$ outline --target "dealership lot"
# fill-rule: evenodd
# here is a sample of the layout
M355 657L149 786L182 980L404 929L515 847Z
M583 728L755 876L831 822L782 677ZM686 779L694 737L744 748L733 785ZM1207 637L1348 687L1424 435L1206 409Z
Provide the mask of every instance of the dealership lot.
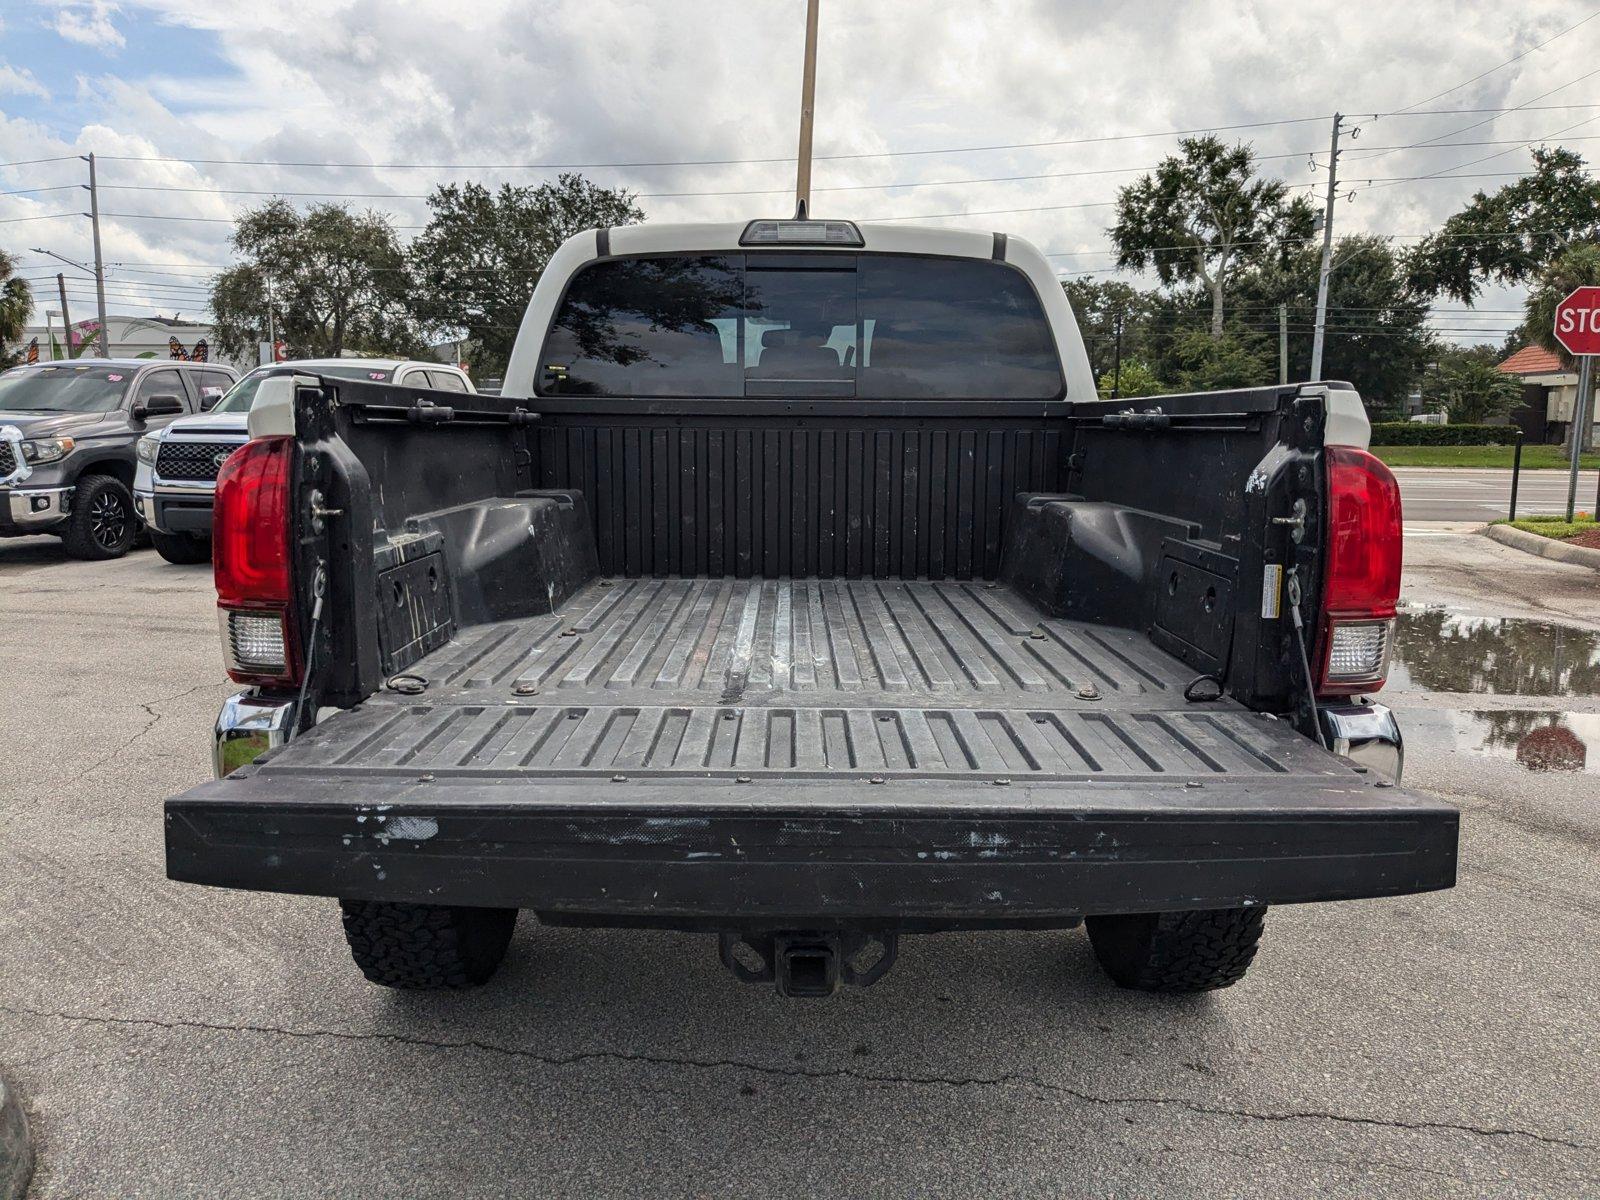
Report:
M1521 555L1449 526L1410 529L1405 597L1416 646L1501 617L1500 643L1534 659L1556 631L1552 685L1517 689L1479 664L1416 659L1387 694L1408 733L1408 780L1464 807L1462 880L1453 892L1272 912L1260 962L1242 985L1206 998L1166 999L1117 991L1095 970L1082 932L913 938L881 986L810 1004L739 986L719 968L710 937L520 927L508 967L484 990L466 995L395 995L367 986L347 959L331 901L184 888L163 879L160 801L208 775L208 728L224 695L208 570L168 566L148 550L105 564L66 562L53 539L0 544L0 726L0 906L0 1054L27 1094L39 1139L35 1195L224 1195L763 1194L1232 1194L1576 1194L1600 1188L1600 1058L1592 998L1600 988L1593 946L1600 924L1600 746L1580 772L1528 772L1508 750L1473 741L1487 713L1560 714L1580 733L1600 718L1600 702L1573 665L1594 657L1593 573Z

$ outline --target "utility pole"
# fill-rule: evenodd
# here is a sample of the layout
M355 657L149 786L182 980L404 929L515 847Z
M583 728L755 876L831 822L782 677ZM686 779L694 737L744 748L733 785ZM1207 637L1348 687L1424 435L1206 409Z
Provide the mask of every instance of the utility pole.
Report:
M1113 378L1111 398L1116 399L1120 398L1120 378L1124 321L1123 313L1119 311L1116 316L1114 326L1114 355Z
M267 275L265 282L267 303L268 345L269 362L276 362L276 341L274 307L274 302L271 276Z
M86 156L89 173L90 214L92 229L95 274L100 337L101 357L110 358L110 346L104 282L104 268L100 228L95 155L91 153Z
M1577 392L1574 399L1573 428L1565 518L1568 523L1573 522L1582 451L1587 439L1588 428L1592 420L1590 412L1590 395L1595 355L1583 355L1578 357L1578 379Z
M1342 121L1342 114L1337 113L1333 116L1326 199L1323 217L1323 241L1316 307L1314 334L1308 381L1318 381L1321 377L1325 336L1327 299L1332 265L1333 217L1336 194L1337 164Z
M1278 309L1279 335L1279 382L1281 386L1288 382L1288 341L1287 318L1287 304L1279 304Z
M796 219L804 219L809 215L811 179L816 57L819 0L807 0L807 10L797 170L797 194Z
M67 355L71 358L71 326L67 311L64 282L58 273L58 283L61 293L63 324L63 338ZM32 252L44 256L50 257L65 263L86 274L94 274L89 267L54 251L41 247L31 247Z
M67 359L71 358L70 332L71 326L68 310L67 297L63 273L58 272L57 277L59 294L64 329L63 336L64 346ZM54 356L52 351L52 361Z

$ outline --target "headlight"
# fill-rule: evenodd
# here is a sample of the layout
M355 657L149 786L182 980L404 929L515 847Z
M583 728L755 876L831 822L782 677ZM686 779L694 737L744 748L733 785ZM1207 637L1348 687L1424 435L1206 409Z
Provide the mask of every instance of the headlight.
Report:
M23 458L29 463L47 463L61 459L73 450L75 443L74 438L61 438L26 441L20 442Z
M136 454L139 461L152 466L155 464L159 448L159 440L152 436L140 437L136 445Z

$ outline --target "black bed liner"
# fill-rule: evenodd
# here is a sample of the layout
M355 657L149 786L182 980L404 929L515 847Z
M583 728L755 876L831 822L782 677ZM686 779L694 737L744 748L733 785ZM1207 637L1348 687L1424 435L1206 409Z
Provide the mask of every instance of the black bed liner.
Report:
M817 923L1024 921L1118 912L1389 895L1449 886L1454 877L1455 810L1387 786L1276 721L1227 700L1187 704L1182 692L1194 673L1133 631L1047 618L1002 583L969 582L673 579L592 581L557 613L474 628L411 669L427 683L421 695L381 694L233 775L168 802L169 874L190 881L351 897L527 907L558 915L715 923L724 915Z
M592 580L555 614L475 628L414 669L454 692L477 692L524 682L559 689L563 695L600 691L703 703L708 693L731 702L789 695L827 700L831 693L977 698L1070 691L1090 682L1112 696L1180 691L1192 674L1132 631L1042 618L1035 607L1004 584L980 581L681 579Z
M1132 631L1045 618L1003 584L976 582L685 580L596 580L556 614L479 627L411 668L428 686L417 697L387 693L303 738L262 768L276 773L353 774L427 772L440 776L555 778L631 773L638 776L758 775L789 779L858 775L964 779L981 776L1051 779L1345 775L1352 771L1280 722L1249 713L1231 699L1190 705L1182 695L1195 673Z

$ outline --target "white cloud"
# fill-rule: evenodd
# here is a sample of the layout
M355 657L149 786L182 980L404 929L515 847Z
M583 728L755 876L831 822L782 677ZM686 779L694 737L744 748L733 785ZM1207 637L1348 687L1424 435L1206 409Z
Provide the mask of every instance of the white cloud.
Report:
M44 100L50 100L50 93L29 70L0 62L0 94L31 95Z
M58 10L52 27L59 36L69 41L103 50L121 49L126 43L125 38L111 20L119 11L117 5L106 0L85 0L85 2L63 4Z
M216 59L202 63L120 59L115 77L91 76L77 103L95 126L67 134L70 151L98 150L105 183L202 189L196 192L106 191L104 211L213 218L209 221L107 219L110 259L226 263L229 226L216 220L264 197L205 193L204 188L379 193L350 202L385 209L402 226L424 221L426 206L410 197L444 180L537 182L551 171L391 169L387 163L645 162L789 156L794 152L802 15L799 0L472 0L276 0L272 5L217 4L215 0L126 0L68 5L86 22L174 26L215 36ZM1420 181L1366 189L1364 178L1426 175L1492 155L1469 173L1521 172L1530 158L1520 145L1596 115L1596 120L1555 139L1587 153L1600 133L1600 110L1370 119L1466 81L1588 16L1583 0L1529 0L1513 9L1440 0L1313 0L1293 6L1249 0L1110 6L1088 0L877 0L872 4L823 4L817 118L818 155L1080 139L1314 116L1222 135L1255 143L1264 170L1314 194L1308 152L1325 164L1328 114L1342 109L1364 128L1340 168L1357 198L1338 204L1338 232L1424 233L1497 178ZM1172 137L896 157L818 160L814 212L858 218L1019 210L937 222L1005 230L1035 241L1063 271L1108 273L1113 264L1105 231L1117 187L1176 148ZM732 220L789 210L794 166L783 162L592 169L595 180L634 188L651 220ZM1510 107L1590 72L1600 20L1423 107ZM370 165L265 167L114 161L115 154ZM1594 102L1592 80L1556 92L1538 104ZM1489 123L1443 140L1500 142L1489 146L1413 146L1481 121ZM8 145L0 118L0 161L54 152ZM59 181L42 167L37 178L7 180L16 187ZM830 191L891 181L915 187ZM647 195L761 190L755 195Z

